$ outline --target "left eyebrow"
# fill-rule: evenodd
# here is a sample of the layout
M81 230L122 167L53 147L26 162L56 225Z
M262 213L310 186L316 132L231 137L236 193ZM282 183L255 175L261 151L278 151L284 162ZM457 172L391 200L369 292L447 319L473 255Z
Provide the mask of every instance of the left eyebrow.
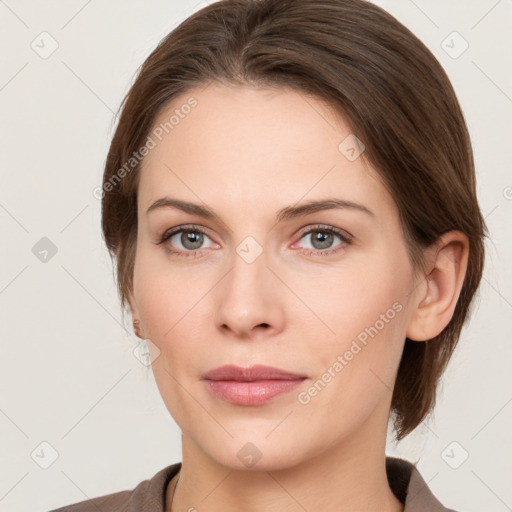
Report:
M351 201L335 198L328 198L330 199L318 200L314 200L295 206L291 206L283 208L277 213L276 218L277 222L303 216L323 210L334 209L349 209L365 213L376 219L375 213L362 204Z
M329 198L321 200L313 200L299 205L289 206L278 211L276 215L276 221L279 222L308 215L322 210L335 209L348 209L362 212L376 219L375 213L362 204L338 198ZM222 222L219 216L209 207L194 203L175 199L168 197L163 197L152 203L147 210L146 214L154 210L162 208L175 208L190 214Z

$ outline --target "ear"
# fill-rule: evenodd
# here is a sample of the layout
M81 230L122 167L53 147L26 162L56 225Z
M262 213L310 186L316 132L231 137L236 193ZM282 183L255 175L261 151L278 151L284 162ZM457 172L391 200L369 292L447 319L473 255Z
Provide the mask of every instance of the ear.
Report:
M146 339L144 332L140 325L140 318L133 292L133 286L130 286L128 295L127 300L129 304L130 311L131 313L133 326L135 335L141 339Z
M469 242L467 236L459 231L451 231L441 236L433 247L429 249L429 272L421 283L416 288L416 293L412 304L413 308L406 334L407 338L416 341L427 341L441 333L451 320L462 288L467 268L469 253Z

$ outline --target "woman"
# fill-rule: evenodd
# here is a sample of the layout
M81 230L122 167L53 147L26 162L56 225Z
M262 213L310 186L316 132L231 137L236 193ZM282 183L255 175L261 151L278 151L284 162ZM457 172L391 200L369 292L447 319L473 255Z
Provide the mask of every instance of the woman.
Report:
M135 488L59 509L73 512L99 510L189 511L274 510L415 512L445 510L410 461L385 456L386 428L391 417L398 441L415 429L434 407L437 384L456 345L482 275L486 227L478 205L471 144L461 109L447 76L432 54L412 33L382 9L362 0L221 0L192 15L164 39L144 63L125 100L106 163L102 193L102 227L106 244L115 262L122 305L131 314L136 335L147 342L156 382L165 404L182 431L182 462L172 464Z

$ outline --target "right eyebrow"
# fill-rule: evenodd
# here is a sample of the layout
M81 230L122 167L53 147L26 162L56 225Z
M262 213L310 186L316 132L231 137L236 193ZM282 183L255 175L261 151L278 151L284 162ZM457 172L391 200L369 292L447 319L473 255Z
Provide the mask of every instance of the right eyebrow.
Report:
M219 216L210 208L198 204L166 197L163 197L153 202L147 210L146 213L147 214L154 210L164 208L175 208L187 213L205 218L217 220L221 220Z

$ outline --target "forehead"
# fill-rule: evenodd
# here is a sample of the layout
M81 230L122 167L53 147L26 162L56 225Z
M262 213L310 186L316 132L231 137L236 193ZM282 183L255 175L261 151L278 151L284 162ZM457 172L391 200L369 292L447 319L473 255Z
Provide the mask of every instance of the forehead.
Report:
M291 88L278 87L274 88L224 85L214 82L207 86L195 88L174 98L155 121L154 130L160 129L163 145L159 144L161 150L152 152L154 156L166 149L173 151L181 147L182 153L199 146L211 153L221 154L231 161L235 160L247 168L255 155L263 160L262 148L269 159L279 157L283 160L291 160L307 156L319 162L337 152L340 137L344 138L352 132L346 123L333 109L320 99L311 97ZM218 142L225 142L220 153L217 146ZM195 102L194 108L186 106Z
M383 186L379 175L362 157L349 159L345 151L347 141L353 140L350 125L325 102L290 88L262 88L229 86L213 83L205 87L194 88L175 98L162 112L155 122L151 134L155 144L143 161L139 186L139 202L144 210L152 202L167 193L190 200L201 200L209 204L223 206L231 202L248 207L274 206L278 208L305 199L313 199L335 195L369 205L372 210L390 214L394 207L394 202Z

